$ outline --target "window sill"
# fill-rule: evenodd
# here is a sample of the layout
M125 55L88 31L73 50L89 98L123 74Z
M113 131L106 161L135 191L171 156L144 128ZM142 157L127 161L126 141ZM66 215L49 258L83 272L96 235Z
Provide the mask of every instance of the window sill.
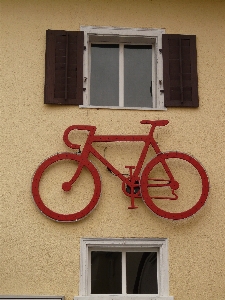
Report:
M111 106L100 106L84 105L79 105L79 108L84 108L93 109L91 108L98 109L113 109L117 110L115 109L124 110L142 110L161 111L167 110L167 108L166 107L158 108L142 107L127 107Z
M90 296L76 296L75 295L74 300L174 300L174 297L172 296L159 296L141 295L92 295Z

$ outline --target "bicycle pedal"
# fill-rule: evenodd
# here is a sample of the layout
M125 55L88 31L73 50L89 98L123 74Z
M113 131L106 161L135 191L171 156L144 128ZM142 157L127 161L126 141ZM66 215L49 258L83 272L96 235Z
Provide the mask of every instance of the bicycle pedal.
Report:
M129 206L128 209L137 209L139 207L135 206Z

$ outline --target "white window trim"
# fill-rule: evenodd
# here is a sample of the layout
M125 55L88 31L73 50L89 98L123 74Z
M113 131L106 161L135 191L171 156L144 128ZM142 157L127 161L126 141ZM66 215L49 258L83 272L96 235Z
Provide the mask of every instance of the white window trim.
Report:
M84 88L83 99L83 105L78 106L81 108L99 108L122 109L149 110L167 110L164 106L164 93L160 92L160 90L163 90L163 62L162 53L158 50L162 48L162 36L165 32L165 29L155 29L133 28L106 27L80 26L80 30L84 32L84 45L85 49L83 59ZM126 38L127 37L131 38L133 37L140 38L141 37L151 39L154 41L154 46L152 50L152 62L153 76L152 80L153 82L152 86L153 90L153 108L145 107L123 107L123 103L120 103L121 106L94 106L90 105L90 82L89 78L90 62L90 50L91 44L89 41L89 37L94 35L105 36L110 36L115 38L117 36Z
M154 239L146 238L142 239L136 238L109 238L105 239L101 238L82 238L80 242L80 285L79 296L75 296L74 300L134 300L136 299L141 300L171 300L175 299L171 296L169 296L169 283L168 260L168 240L164 238L160 238ZM106 250L110 251L112 250L117 251L121 249L121 252L124 248L135 251L135 250L150 251L158 251L158 295L130 295L126 294L116 295L90 295L89 291L90 289L90 269L89 267L91 263L90 260L90 250Z

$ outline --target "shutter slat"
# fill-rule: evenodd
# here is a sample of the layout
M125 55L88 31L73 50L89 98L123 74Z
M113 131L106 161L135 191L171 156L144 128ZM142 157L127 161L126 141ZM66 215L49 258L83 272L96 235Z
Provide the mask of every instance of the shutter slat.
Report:
M46 50L45 63L46 67L45 74L45 104L63 104L76 105L83 104L83 58L84 34L82 31L74 32L76 31L48 30L46 30Z
M197 62L196 40L196 36L192 35L164 34L162 39L163 53L163 70L164 92L164 102L166 107L199 107L198 92Z

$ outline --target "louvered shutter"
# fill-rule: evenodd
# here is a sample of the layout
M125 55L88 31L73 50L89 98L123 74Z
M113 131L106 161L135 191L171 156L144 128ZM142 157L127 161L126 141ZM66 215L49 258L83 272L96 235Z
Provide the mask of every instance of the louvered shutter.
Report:
M164 95L164 103L166 107L199 107L198 92L197 62L196 40L196 36L192 35L165 34L162 38L163 66Z
M84 33L81 31L76 32L57 30L46 30L46 45L45 68L45 91L44 104L63 104L76 105L83 104L83 60L84 38Z

